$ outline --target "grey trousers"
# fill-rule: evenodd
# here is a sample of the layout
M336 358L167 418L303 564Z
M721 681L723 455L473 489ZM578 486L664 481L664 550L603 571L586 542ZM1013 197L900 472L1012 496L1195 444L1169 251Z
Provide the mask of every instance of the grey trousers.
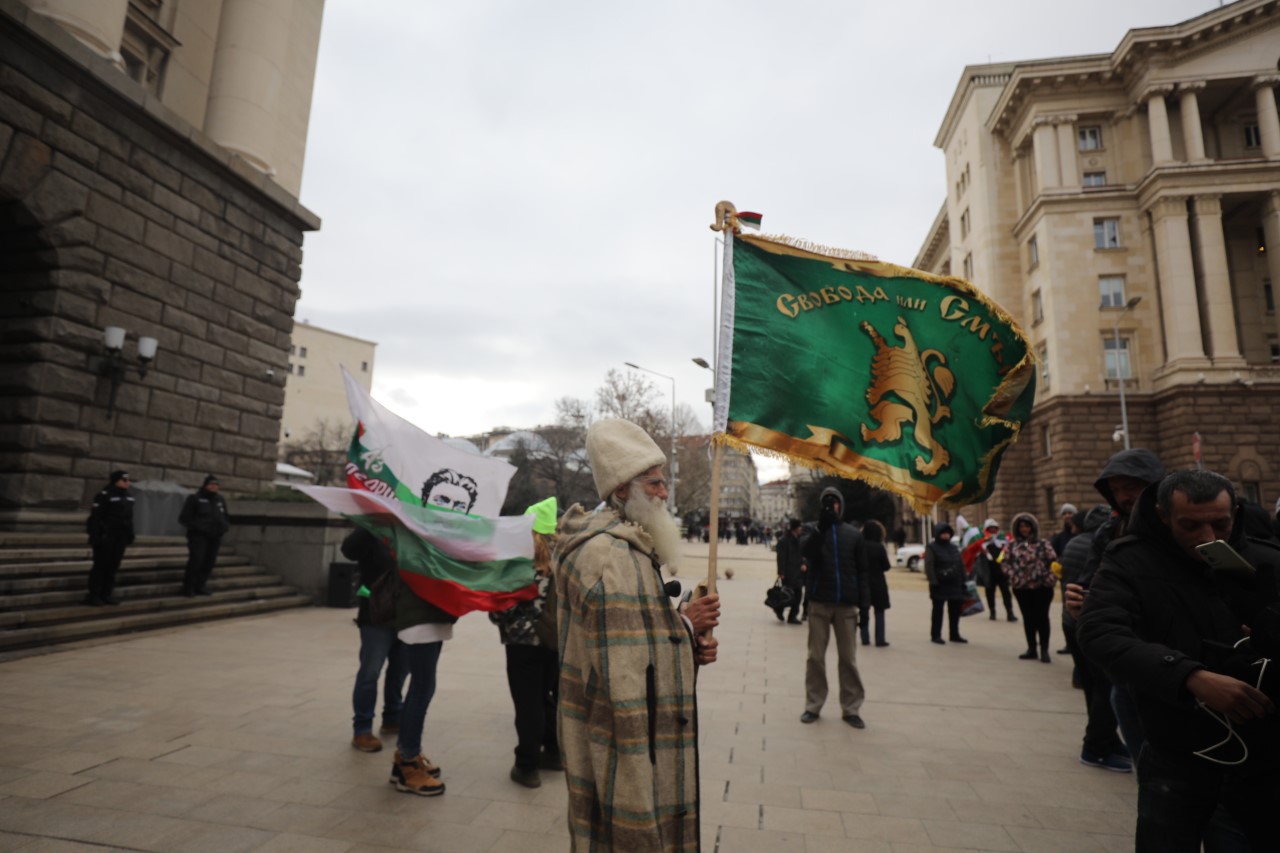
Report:
M812 602L809 614L809 640L806 670L806 710L815 714L819 713L828 695L828 683L826 671L826 653L831 632L834 628L838 660L837 665L842 716L857 714L865 699L865 692L856 664L856 655L858 627L858 608L854 606Z

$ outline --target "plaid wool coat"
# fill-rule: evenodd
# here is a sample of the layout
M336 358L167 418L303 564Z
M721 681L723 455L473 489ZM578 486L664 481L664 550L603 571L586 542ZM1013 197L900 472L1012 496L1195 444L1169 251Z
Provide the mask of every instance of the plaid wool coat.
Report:
M561 670L558 726L568 788L571 850L581 853L683 853L700 850L694 640L665 590L648 534L607 508L590 513L575 505L562 519L555 578L559 607Z

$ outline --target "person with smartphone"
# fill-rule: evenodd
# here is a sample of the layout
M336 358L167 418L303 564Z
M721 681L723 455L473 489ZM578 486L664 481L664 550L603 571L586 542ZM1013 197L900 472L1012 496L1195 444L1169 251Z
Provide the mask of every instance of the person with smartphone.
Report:
M1277 601L1276 570L1280 565L1280 548L1265 541L1248 539L1235 526L1236 497L1230 481L1215 472L1177 471L1141 493L1129 519L1125 536L1114 541L1104 554L1077 625L1077 639L1086 657L1101 665L1116 685L1130 691L1147 740L1138 759L1139 792L1136 851L1197 852L1219 805L1236 820L1255 850L1280 850L1280 825L1271 814L1280 797L1280 761L1275 700L1250 682L1213 670L1212 665L1244 640L1265 603ZM1252 573L1214 571L1197 547L1221 539L1258 571Z

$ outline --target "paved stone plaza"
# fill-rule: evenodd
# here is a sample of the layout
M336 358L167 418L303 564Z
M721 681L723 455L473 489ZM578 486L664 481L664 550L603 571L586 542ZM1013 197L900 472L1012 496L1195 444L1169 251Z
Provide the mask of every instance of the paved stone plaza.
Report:
M497 630L480 614L463 619L441 658L439 688L427 719L425 751L442 769L448 792L441 799L414 798L387 785L390 751L369 755L350 749L350 694L358 642L350 612L318 608L192 627L0 663L0 851L55 853L103 850L338 853L566 851L564 780L546 772L542 789L526 790L507 780L515 739ZM962 622L969 646L929 643L927 590L921 575L894 570L887 649L859 647L859 664L868 692L864 732L843 725L833 698L814 725L801 725L806 628L780 624L762 603L774 555L762 546L720 548L724 606L720 661L700 674L699 690L704 851L727 853L912 853L963 850L1083 853L1130 850L1136 795L1134 777L1081 766L1077 760L1084 720L1082 696L1069 685L1069 658L1056 655L1053 665L1016 660L1024 645L1021 626L974 616ZM704 571L706 546L689 546L688 558Z

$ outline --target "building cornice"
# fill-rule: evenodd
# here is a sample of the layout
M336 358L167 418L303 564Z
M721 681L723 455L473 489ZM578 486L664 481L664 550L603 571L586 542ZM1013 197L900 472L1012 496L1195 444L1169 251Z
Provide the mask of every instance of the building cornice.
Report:
M931 266L928 262L935 257L941 245L945 242L949 242L949 219L947 213L948 207L945 198L930 228L923 246L913 262L913 268L928 271Z

